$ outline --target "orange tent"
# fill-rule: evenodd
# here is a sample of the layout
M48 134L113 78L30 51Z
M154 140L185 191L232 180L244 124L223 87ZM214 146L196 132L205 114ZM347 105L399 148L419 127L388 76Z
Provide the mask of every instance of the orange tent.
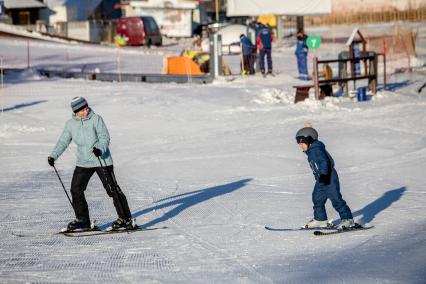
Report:
M185 56L175 56L173 57L168 57L167 59L167 63L166 74L175 75L203 75L203 73L200 69L199 65L198 65L191 59Z

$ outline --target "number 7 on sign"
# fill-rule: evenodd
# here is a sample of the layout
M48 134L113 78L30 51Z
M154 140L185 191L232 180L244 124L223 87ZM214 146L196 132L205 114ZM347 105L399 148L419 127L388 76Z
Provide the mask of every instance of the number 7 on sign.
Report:
M307 46L311 49L315 49L319 48L319 47L321 43L321 38L317 35L312 35L314 36L309 36L307 39Z

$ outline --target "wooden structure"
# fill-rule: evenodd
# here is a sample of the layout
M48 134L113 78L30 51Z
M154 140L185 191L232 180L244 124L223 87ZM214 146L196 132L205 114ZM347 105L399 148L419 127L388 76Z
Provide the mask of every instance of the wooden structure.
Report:
M363 80L368 80L368 88L372 93L376 93L378 82L378 60L379 56L383 56L384 74L384 85L386 89L386 59L385 54L366 50L367 42L361 32L356 27L345 44L348 46L348 52L341 52L338 59L320 60L316 57L313 58L313 85L308 85L294 86L296 93L295 102L302 101L309 96L309 88L315 87L315 99L323 99L325 95L332 95L332 85L337 84L344 92L347 97L349 93L349 82L353 82L353 88L356 89L356 81ZM321 77L319 70L327 70L331 64L338 64L339 73L337 77L332 76L324 74Z
M348 96L349 90L348 83L352 81L355 87L355 82L359 80L368 80L368 88L372 93L376 93L378 82L378 60L379 56L383 56L384 74L384 87L386 90L386 60L385 55L373 52L368 52L367 55L356 58L320 60L316 57L313 58L313 78L314 84L293 86L296 90L295 104L296 103L309 97L309 91L313 86L315 90L315 99L323 99L330 89L332 85L337 84L344 89L345 96ZM319 66L326 64L343 64L343 73L337 77L329 78L320 77L319 72ZM364 71L361 75L356 75L353 68L348 68L357 60L361 60L364 64Z
M347 45L349 50L349 58L353 59L357 59L355 60L350 61L350 66L352 74L356 74L357 75L361 73L360 70L360 63L359 59L360 55L365 55L366 53L366 48L367 42L362 34L357 27L352 32L346 43L346 47ZM364 74L368 73L367 72L366 62L364 59ZM362 49L358 47L361 45Z

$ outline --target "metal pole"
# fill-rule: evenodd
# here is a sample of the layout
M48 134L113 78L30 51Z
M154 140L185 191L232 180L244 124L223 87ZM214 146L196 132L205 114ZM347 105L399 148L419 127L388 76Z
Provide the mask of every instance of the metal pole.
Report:
M277 43L280 45L282 42L282 16L280 15L276 15L277 33Z
M387 78L386 71L386 53L383 54L383 58L384 74L384 91L386 91Z
M55 166L53 164L52 168L53 167L56 173L61 184L68 199L70 203L74 210L74 208L73 204L67 192L63 183L57 170Z
M213 36L214 52L213 57L214 55L214 78L218 78L219 74L219 69L218 56L219 58L218 51L218 35L216 32Z
M3 97L3 87L4 89L3 82L3 58L0 58L0 87L1 103L1 110L2 114L4 110Z
M30 44L28 39L27 42L27 68L30 68Z
M216 18L216 22L219 22L219 0L215 0L215 6Z
M120 209L120 213L125 214L124 209L123 202L120 193L122 193L120 187L119 187L117 182L110 170L108 168L106 161L103 159L105 166L102 164L100 157L97 156L100 166L104 172L106 171L108 175L109 176L105 175L105 176L112 192L112 193L116 195L116 197L118 200L119 201L117 205L119 205ZM110 182L109 180L110 178Z
M214 78L216 78L221 75L223 74L222 61L222 46L221 35L220 35L216 33L213 36L213 45L214 49L213 53L214 59Z
M313 71L314 81L315 99L318 100L319 100L319 95L320 97L319 91L318 74L318 59L317 57L313 57Z
M121 82L121 72L120 68L121 70L120 61L120 55L119 48L117 48L117 62L118 76L120 84Z
M70 64L69 63L69 60L68 47L65 47L65 49L64 56L66 65Z

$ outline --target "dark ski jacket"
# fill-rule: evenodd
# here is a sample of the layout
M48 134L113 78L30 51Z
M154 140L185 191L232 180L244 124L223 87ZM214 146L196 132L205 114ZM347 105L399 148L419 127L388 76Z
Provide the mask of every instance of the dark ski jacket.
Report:
M245 36L240 39L242 51L243 55L251 55L256 49L256 48L252 43L250 39L246 36Z
M334 179L337 178L337 174L334 168L334 161L331 156L327 151L324 144L320 141L316 139L310 146L306 152L308 157L308 161L313 172L313 174L317 182L321 185L328 185L332 182L337 182L339 181Z
M257 36L257 44L260 50L261 49L271 49L272 47L273 35L272 30L267 27L263 27L259 32Z

